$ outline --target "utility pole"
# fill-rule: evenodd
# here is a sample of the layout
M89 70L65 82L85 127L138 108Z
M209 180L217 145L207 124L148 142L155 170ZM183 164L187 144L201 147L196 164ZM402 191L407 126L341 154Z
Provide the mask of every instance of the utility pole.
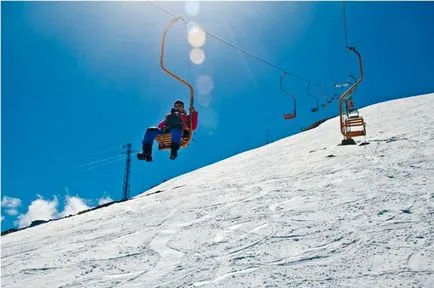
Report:
M122 200L124 201L129 199L130 183L130 178L131 162L132 144L130 143L127 144L122 146L122 148L126 148L126 151L122 152L127 154L126 161L124 179L123 185Z

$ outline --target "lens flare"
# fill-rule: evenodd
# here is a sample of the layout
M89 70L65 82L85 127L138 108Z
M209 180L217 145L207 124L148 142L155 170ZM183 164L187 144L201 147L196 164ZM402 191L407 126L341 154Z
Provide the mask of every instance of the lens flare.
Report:
M190 53L190 59L194 64L198 65L202 64L205 60L205 54L203 50L199 48L193 48Z
M212 101L212 97L211 94L205 94L207 95L201 94L196 95L197 101L202 107L210 107L211 101Z
M197 77L196 81L196 85L198 90L200 94L206 95L211 93L213 89L214 85L213 81L212 81L211 77L204 75L200 75L202 76Z
M203 47L206 41L206 34L200 27L195 25L188 28L188 41L192 47L198 48Z
M212 131L213 130L215 130L219 125L219 118L217 113L214 109L210 108L202 108L201 111L201 127L203 127Z
M186 13L190 16L197 16L199 13L199 2L195 1L187 1L185 4L185 9Z

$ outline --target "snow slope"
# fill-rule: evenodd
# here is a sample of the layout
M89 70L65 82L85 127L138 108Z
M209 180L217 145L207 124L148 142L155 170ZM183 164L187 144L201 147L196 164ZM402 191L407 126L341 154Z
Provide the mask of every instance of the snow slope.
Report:
M339 119L334 118L311 130L235 156L166 182L129 201L3 236L1 240L2 287L300 287L434 287L434 148L434 93L377 104L360 110L367 123L368 146L340 146Z

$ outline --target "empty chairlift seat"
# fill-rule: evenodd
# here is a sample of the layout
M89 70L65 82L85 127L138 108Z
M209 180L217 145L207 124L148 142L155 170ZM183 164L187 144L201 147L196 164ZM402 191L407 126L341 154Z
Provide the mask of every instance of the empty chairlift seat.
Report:
M344 125L345 133L344 131L345 136L350 138L360 136L365 136L366 134L366 124L363 118L363 117L356 115L358 116L353 116L345 119L344 121Z

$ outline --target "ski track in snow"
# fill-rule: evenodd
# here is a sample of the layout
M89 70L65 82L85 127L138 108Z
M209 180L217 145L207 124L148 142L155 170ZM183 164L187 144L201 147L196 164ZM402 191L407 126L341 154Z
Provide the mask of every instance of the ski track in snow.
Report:
M17 232L2 237L2 287L250 287L434 287L434 167L433 94L377 104L360 110L367 123L369 146L341 146L337 117L325 122L317 128L235 156L168 181L129 201Z

